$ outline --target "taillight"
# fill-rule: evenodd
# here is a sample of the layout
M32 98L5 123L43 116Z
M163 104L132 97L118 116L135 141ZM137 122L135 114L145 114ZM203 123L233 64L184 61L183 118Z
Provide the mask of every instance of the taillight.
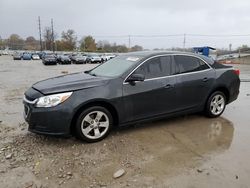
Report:
M238 69L234 69L235 75L236 73L239 77L240 73L240 70Z

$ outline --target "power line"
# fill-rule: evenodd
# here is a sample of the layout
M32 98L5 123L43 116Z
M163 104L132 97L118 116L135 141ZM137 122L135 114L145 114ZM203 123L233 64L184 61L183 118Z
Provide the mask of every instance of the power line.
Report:
M133 38L131 37L136 38L154 38L169 37L179 37L184 35L182 34L174 34L172 35L91 35L95 38L129 38L127 37Z
M92 37L97 38L126 38L129 36L127 35L91 35Z
M129 38L127 37L134 38L159 38L176 37L183 37L183 34L170 34L162 35L158 34L160 35L92 35L93 37L98 38ZM250 37L250 34L185 34L186 37Z
M187 34L188 36L195 37L250 37L250 34Z

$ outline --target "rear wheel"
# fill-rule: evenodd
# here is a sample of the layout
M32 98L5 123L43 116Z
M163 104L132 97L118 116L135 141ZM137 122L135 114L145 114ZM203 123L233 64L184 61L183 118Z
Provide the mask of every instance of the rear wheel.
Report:
M89 142L96 142L101 140L105 138L109 133L111 129L113 121L112 116L108 110L106 108L98 106L94 106L87 109L82 112L78 118L76 125L76 136L80 139Z
M217 91L210 95L210 96L207 102L205 111L207 116L213 118L217 117L221 115L225 109L226 105L226 98L223 92Z

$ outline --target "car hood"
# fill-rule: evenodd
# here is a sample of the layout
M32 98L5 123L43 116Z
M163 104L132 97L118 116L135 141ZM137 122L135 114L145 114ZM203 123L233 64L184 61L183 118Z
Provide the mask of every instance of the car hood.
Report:
M66 57L64 57L60 59L64 60L70 60L70 58Z
M110 79L111 78L103 77L91 76L91 75L83 73L74 73L76 74L72 74L51 78L50 78L36 83L31 87L46 95L49 94L64 92L90 88L96 87L107 84L107 83Z

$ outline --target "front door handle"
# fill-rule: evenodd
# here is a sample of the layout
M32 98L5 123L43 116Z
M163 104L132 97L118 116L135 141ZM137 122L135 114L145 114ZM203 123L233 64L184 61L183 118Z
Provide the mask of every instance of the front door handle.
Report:
M208 80L208 78L206 76L204 79L203 77L203 82L207 82Z

